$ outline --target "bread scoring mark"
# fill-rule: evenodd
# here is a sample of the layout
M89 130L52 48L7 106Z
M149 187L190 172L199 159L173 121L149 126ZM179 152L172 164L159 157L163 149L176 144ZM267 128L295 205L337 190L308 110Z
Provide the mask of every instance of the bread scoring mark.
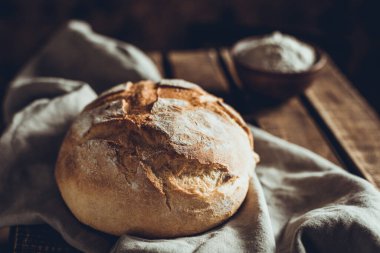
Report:
M219 164L198 164L192 168L181 169L181 172L177 174L173 174L170 178L171 183L176 186L190 194L209 194L217 189L218 192L218 188L223 185L231 185L237 178L237 176L231 174L226 167Z
M170 202L170 197L169 197L170 195L168 191L168 188L165 182L164 181L164 186L163 188L165 199L166 206L168 207L169 211L172 211L172 208Z
M249 145L239 118L224 107L222 100L209 94L199 88L194 89L187 85L178 85L170 84L157 85L153 83L145 82L131 85L128 91L120 91L100 99L95 106L87 108L84 113L91 116L83 124L83 129L91 129L91 134L86 135L86 131L77 131L85 134L84 138L107 138L115 139L123 131L124 137L119 140L123 146L115 153L119 158L119 170L123 173L129 187L133 191L142 191L141 182L135 178L144 178L151 183L143 186L152 185L163 197L164 202L170 212L173 208L170 198L170 192L174 189L184 194L202 196L224 192L228 195L237 180L244 175L250 161L241 162L243 155L233 153L230 157L225 155L225 150L230 150ZM241 168L235 168L230 164L241 164ZM197 205L198 211L207 208ZM117 135L114 131L121 131Z
M170 197L167 193L167 187L173 187L189 194L201 194L202 192L208 194L218 189L218 187L224 184L231 184L236 180L237 176L232 174L231 173L226 166L212 162L203 164L196 158L190 158L180 154L169 145L170 141L167 143L163 142L152 144L147 140L148 136L142 132L133 134L134 138L129 138L131 145L136 147L136 158L144 164L154 176L149 178L155 182L155 185L161 193L164 192L167 201L170 205ZM161 135L158 131L156 135Z
M235 123L245 131L250 141L251 145L253 145L252 134L239 115L231 108L227 105L223 103L222 99L213 96L204 91L194 84L183 80L170 80L164 79L156 85L152 82L146 81L136 84L128 83L123 85L119 85L115 90L119 90L119 94L114 94L116 100L110 100L104 104L111 103L109 104L122 101L122 106L117 106L124 113L119 115L136 122L138 124L146 119L143 115L156 110L161 110L166 107L172 110L179 110L186 107L203 107L208 110L213 111L217 114L222 114L225 119ZM100 122L107 120L107 115L103 115L101 120L97 121ZM186 89L181 91L171 88L175 88L178 87ZM122 90L123 86L127 87L126 90ZM100 113L97 110L95 114ZM120 94L124 94L120 98ZM164 98L160 96L166 96Z
M125 100L116 100L109 103L92 109L87 111L83 111L79 117L77 117L72 126L73 132L77 134L81 138L85 137L89 132L94 125L102 123L107 122L114 119L123 119L125 114L126 114L125 109Z
M202 95L198 97L200 98L198 98L200 103L204 104L207 103L215 103L219 101L220 99L221 101L221 99L214 96L211 96L207 94L208 95Z
M149 140L150 136L144 133L151 130L143 130L139 132L132 131L129 135L128 143L135 149L133 156L142 163L141 167L145 169L149 180L156 189L164 196L166 205L170 211L172 209L169 189L176 189L186 194L191 195L211 194L215 191L219 191L219 187L223 185L230 185L234 183L237 178L237 176L230 173L227 167L220 164L212 163L201 164L198 159L190 159L184 155L178 154L171 146L164 142L155 143ZM162 134L158 131L154 136Z
M151 126L163 132L170 138L170 142L177 152L181 154L193 154L194 157L198 157L202 163L209 163L215 161L215 159L219 160L218 163L227 164L231 163L215 154L224 153L224 150L231 150L236 148L236 143L243 145L247 145L248 139L244 137L244 133L240 134L235 125L234 121L228 120L212 111L204 108L184 106L184 103L176 103L173 106L173 100L163 99L159 99L154 105L149 117ZM236 137L232 143L224 137L232 135Z
M170 212L172 209L170 202L170 201L166 183L164 182L162 177L153 169L148 164L147 166L146 162L144 167L147 173L148 174L146 174L148 178L160 192L164 197L165 199L165 204L168 208Z
M221 99L215 97L204 92L200 94L193 91L187 91L181 92L177 90L169 88L160 87L150 83L146 86L145 82L141 84L133 84L133 90L137 91L133 96L126 97L112 101L108 101L109 106L102 105L91 110L91 112L100 115L90 124L98 124L110 121L114 119L119 120L128 120L133 125L140 129L145 126L152 127L170 138L167 141L177 154L181 155L185 155L187 159L197 158L203 164L218 163L227 166L227 164L237 162L238 158L234 157L231 162L217 154L225 150L230 150L236 147L235 141L240 142L240 145L245 145L245 140L236 130L243 126L238 123L242 120L228 110L225 106ZM238 138L233 138L235 142L226 141L224 136L232 134ZM160 95L169 96L173 97L160 97ZM172 98L177 96L180 98ZM237 124L239 128L235 128Z
M158 87L158 96L161 98L170 99L179 99L184 101L188 101L191 107L202 107L215 113L222 115L225 119L238 125L241 129L247 133L250 142L253 149L253 138L249 128L246 125L244 121L236 111L235 111L229 106L223 102L223 99L214 96L202 90L179 90L171 89L168 87L164 88Z
M247 137L243 130L220 105L221 100L200 89L174 85L161 85L145 81L131 85L128 89L106 94L85 108L85 112L90 117L82 122L81 131L73 129L69 132L63 152L75 156L80 155L70 167L70 174L82 169L90 171L90 175L76 174L70 190L78 192L85 188L89 190L86 194L95 198L114 198L123 204L118 213L112 213L110 220L124 220L131 223L127 231L141 231L155 235L176 236L179 231L184 231L179 235L187 235L205 230L228 218L238 207L243 200L248 186L248 170L254 166L254 161ZM81 205L86 209L94 209L96 216L103 208L95 208L91 205ZM95 151L85 146L88 141L93 141ZM161 127L156 126L155 118L159 121L161 116L164 120ZM93 113L104 114L95 121ZM108 113L104 110L116 110L118 113ZM145 208L148 215L140 215ZM74 148L79 146L83 147L80 152ZM172 127L166 125L173 120ZM98 224L101 229L104 220ZM96 188L97 195L91 191ZM225 132L221 132L220 128L225 128ZM174 222L174 227L167 229ZM160 214L158 222L156 213ZM126 228L120 225L121 231ZM72 202L77 201L74 196ZM159 230L152 232L152 228Z
M192 90L203 91L199 86L193 83L180 79L162 79L158 84L161 86L167 86L177 88L189 89Z
M123 99L119 99L103 105L91 111L91 113L93 116L93 124L97 124L109 121L113 119L120 119L124 118L125 112L123 109L123 106L125 102Z
M122 99L122 108L124 115L127 115L129 111L130 107L130 104L124 99Z
M138 97L142 93L146 91L150 91L154 92L158 85L152 81L142 81L140 82L135 84L131 83L127 83L125 87L125 89L121 89L118 91L113 92L109 93L105 92L105 95L103 95L99 96L96 100L86 106L84 110L90 110L112 101L121 99L125 99L129 102L132 102L129 100L133 100L133 98ZM146 94L145 92L145 97L150 98L155 94ZM119 88L120 88L124 87L122 85L120 86L119 84ZM138 101L138 99L135 100Z
M164 194L163 188L163 184L162 181L158 175L156 175L155 170L152 169L151 166L147 166L145 163L143 167L146 172L146 174L149 179L160 192L160 193Z
M180 99L168 98L158 98L154 103L152 107L150 112L153 113L165 112L176 111L180 111L190 106L190 104L188 101Z

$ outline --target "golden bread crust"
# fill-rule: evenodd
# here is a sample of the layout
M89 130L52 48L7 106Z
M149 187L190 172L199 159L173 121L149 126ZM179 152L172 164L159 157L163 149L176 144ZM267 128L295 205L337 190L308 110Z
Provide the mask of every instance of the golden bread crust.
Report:
M56 165L56 179L63 198L74 215L82 222L96 229L115 235L132 234L156 238L184 236L203 232L223 222L235 213L243 201L247 192L249 175L255 166L252 134L238 113L220 99L206 92L197 85L181 80L163 80L160 82L144 81L119 85L100 95L98 99L88 105L73 123L62 145Z

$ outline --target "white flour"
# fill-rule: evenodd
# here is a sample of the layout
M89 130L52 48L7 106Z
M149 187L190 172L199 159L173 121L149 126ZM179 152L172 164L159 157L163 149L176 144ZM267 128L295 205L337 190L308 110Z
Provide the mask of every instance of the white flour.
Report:
M274 33L256 40L252 40L239 54L239 58L250 66L257 69L270 71L273 72L278 72L287 73L304 71L310 68L316 60L315 52L313 48L291 36L285 35L275 31Z

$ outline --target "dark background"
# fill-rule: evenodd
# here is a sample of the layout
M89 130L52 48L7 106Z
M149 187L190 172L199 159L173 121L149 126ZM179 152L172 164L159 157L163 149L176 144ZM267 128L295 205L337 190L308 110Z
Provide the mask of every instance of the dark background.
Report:
M379 59L380 35L379 0L234 0L162 0L110 1L101 0L91 1L61 0L57 1L27 0L18 0L8 1L0 0L0 100L4 94L7 84L20 68L66 20L74 18L85 20L90 23L95 31L132 43L145 50L187 49L216 46L230 46L237 40L246 36L266 33L277 29L315 43L328 52L342 70L376 109L380 112L378 73L380 69Z
M202 47L229 46L242 37L270 32L276 29L315 43L328 52L341 69L378 112L380 112L380 84L379 80L380 66L380 0L214 0L138 0L134 1L100 0L87 1L71 0L0 0L0 103L8 84L20 68L46 41L60 26L70 19L82 19L90 23L95 31L132 43L145 50L189 49ZM0 238L5 238L5 233L0 232ZM2 240L0 240L0 251L2 251Z

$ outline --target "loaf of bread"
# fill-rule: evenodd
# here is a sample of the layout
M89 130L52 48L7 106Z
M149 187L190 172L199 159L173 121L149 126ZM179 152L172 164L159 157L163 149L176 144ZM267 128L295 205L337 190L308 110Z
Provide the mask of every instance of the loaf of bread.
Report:
M253 138L249 129L238 113L218 98L208 93L196 85L182 80L163 80L158 83L144 81L119 85L102 94L93 102L86 107L73 123L62 144L57 161L55 174L57 183L62 196L68 207L79 221L98 230L115 235L130 234L153 238L165 238L190 235L205 231L225 221L237 211L247 194L249 177L256 164L256 157L253 151Z

